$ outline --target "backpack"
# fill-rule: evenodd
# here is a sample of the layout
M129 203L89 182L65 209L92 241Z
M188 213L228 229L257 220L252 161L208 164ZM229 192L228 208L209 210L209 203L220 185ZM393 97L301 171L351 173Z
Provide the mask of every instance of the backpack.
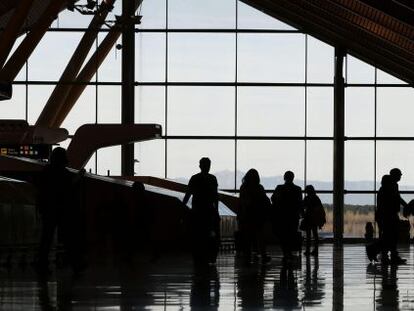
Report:
M326 214L323 206L319 199L319 204L316 204L313 211L314 215L313 216L313 222L318 228L322 228L325 225L326 221Z

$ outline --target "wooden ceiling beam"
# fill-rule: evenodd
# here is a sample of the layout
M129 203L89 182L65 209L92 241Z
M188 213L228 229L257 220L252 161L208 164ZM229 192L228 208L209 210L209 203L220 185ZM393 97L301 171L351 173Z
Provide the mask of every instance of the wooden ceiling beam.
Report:
M377 67L382 70L389 73L402 80L414 85L414 52L406 48L399 47L395 42L392 42L344 19L325 9L327 2L337 2L343 0L326 0L322 1L298 0L241 0L245 3L252 6L301 30L333 46L341 46L347 49L349 53L358 57L370 64Z

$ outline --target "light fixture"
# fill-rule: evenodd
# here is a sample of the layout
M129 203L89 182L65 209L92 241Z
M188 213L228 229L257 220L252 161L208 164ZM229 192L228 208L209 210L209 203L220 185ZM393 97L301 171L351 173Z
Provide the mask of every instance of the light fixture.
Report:
M94 15L100 11L101 7L97 2L96 0L87 0L86 4L76 4L77 0L73 0L68 3L67 8L68 10L72 11L72 12L76 10L77 11L83 15ZM109 10L110 12L113 8L113 5Z

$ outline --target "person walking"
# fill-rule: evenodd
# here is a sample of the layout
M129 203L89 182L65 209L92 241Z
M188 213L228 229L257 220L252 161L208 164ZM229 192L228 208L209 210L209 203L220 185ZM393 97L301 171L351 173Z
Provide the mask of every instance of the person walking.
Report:
M218 185L216 177L209 173L211 166L210 158L204 157L199 160L200 173L191 176L186 193L182 203L187 204L192 195L191 224L193 260L195 264L201 264L216 263L220 240L220 219L218 209Z
M306 250L304 254L307 256L312 255L317 256L318 254L319 239L318 234L318 229L321 229L326 222L326 214L323 207L322 203L320 199L317 195L313 186L308 184L305 188L305 197L303 202L304 210L304 217L302 221L303 223L302 227L304 227L306 234ZM311 242L311 234L314 241L314 249L310 252Z
M301 242L301 237L298 229L300 214L302 207L302 192L301 188L293 183L294 179L294 173L291 171L285 171L284 178L285 183L276 187L271 197L273 213L273 222L280 241L283 254L283 258L285 262L289 261L294 258L292 252L300 248Z
M244 252L246 263L250 264L252 250L256 250L258 254L260 254L262 259L262 263L266 263L270 261L270 256L267 255L264 234L264 226L269 214L270 206L270 201L266 194L264 189L260 182L260 177L258 171L252 168L247 172L243 178L241 187L240 188L240 208L238 216L240 232L244 246Z
M381 262L384 264L405 264L406 260L402 259L399 255L397 249L399 227L400 223L399 215L400 206L403 200L400 196L397 182L400 180L401 174L398 169L390 171L390 175L383 175L381 182L381 188L378 190L377 199L376 220L380 231L380 236L379 241L371 244L366 247L367 254L369 261L377 261L377 256L381 251ZM389 251L391 254L391 259L387 256ZM391 175L393 171L394 176Z

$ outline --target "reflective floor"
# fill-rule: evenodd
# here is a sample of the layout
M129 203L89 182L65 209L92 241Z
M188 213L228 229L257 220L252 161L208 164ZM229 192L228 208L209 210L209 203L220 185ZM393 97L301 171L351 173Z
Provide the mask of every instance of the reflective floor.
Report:
M400 248L401 256L409 260L407 265L397 267L368 265L363 245L347 245L342 249L337 249L330 245L323 245L320 249L319 259L302 257L291 269L284 268L281 263L280 252L276 249L272 250L273 261L264 266L257 262L248 267L234 258L234 253L221 253L216 266L194 271L189 255L170 255L162 257L157 263L152 263L146 258L137 259L133 264L120 266L109 262L90 268L80 277L74 278L68 269L59 269L46 278L40 279L30 267L22 267L16 264L8 268L4 265L0 269L0 310L7 310L197 310L254 310L269 309L294 310L414 310L414 266L413 247Z

